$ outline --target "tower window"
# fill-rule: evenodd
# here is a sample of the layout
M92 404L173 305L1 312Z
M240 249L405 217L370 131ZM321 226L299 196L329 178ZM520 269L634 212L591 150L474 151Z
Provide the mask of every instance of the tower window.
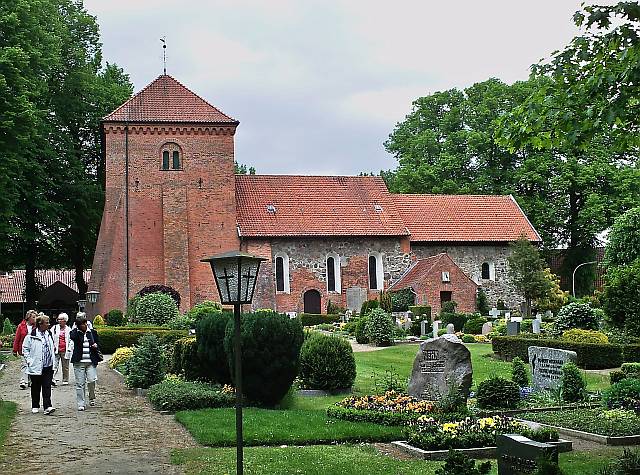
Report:
M383 290L384 286L384 275L382 255L381 253L374 253L369 255L368 263L369 285L369 290Z
M495 267L493 262L483 262L481 268L481 278L484 280L495 280Z
M163 150L162 169L164 170L168 170L169 168L169 151L165 150L164 152Z
M277 253L275 256L275 277L276 291L279 292L290 293L289 272L289 258L287 254L283 253Z
M183 161L182 152L179 146L175 143L168 142L164 144L161 149L161 170L182 170L184 165Z
M172 167L175 171L176 170L180 169L180 156L179 151L175 150L174 152L173 150L173 158Z

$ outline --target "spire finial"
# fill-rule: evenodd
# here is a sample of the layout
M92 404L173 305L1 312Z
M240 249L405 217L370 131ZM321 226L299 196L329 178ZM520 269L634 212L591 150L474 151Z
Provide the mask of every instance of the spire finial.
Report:
M163 44L163 70L165 76L166 74L166 36L163 36L160 40Z

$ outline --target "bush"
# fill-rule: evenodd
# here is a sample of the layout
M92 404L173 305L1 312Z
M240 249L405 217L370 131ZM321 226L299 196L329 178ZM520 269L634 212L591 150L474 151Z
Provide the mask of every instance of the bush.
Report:
M125 323L125 319L122 311L118 309L113 309L105 314L104 318L106 325L111 326L123 326Z
M308 313L299 313L298 317L303 327L304 326L313 326L321 324L331 323L335 323L340 321L340 316L338 315L311 314Z
M364 302L361 308L360 313L361 316L367 315L370 311L374 309L379 308L379 302L377 299L373 299Z
M179 314L178 308L173 299L169 295L162 293L152 293L141 297L137 304L136 311L136 316L137 322L159 325L163 325L176 318Z
M586 382L579 368L572 362L568 362L561 367L562 374L560 386L562 391L562 397L565 402L578 402L585 399L586 391Z
M195 321L186 314L182 314L184 315L179 315L173 319L169 321L166 325L169 329L176 330L189 330L195 327Z
M451 322L454 326L455 331L462 331L468 319L470 318L471 314L460 313L456 313L440 312L440 319L445 326Z
M521 388L529 386L529 378L525 363L521 358L517 357L512 359L511 377L512 381L517 384Z
M602 400L608 409L622 409L637 410L640 405L640 379L630 378L626 378L614 384L605 390L602 395Z
M605 281L603 300L603 308L607 316L607 320L614 326L624 330L633 335L640 336L640 257L631 264L627 266L608 269Z
M370 342L375 344L377 346L388 346L393 344L394 333L395 325L391 316L379 307L370 311L366 327L366 332Z
M627 376L623 371L615 370L616 371L611 371L609 374L610 380L610 384L612 385L626 378Z
M356 363L350 343L342 337L321 334L315 332L305 340L300 351L300 369L299 376L305 388L327 390L334 390L348 388L352 386L356 376Z
M476 308L480 315L489 315L490 309L487 296L482 288L478 288L476 300Z
M483 325L487 322L486 318L478 316L473 316L466 321L463 327L464 333L475 334L481 334Z
M476 395L477 399L478 407L482 409L491 409L502 408L515 409L520 401L520 389L517 384L504 378L498 377L492 377L481 382L478 386Z
M533 334L526 337L518 336L496 336L492 338L492 347L495 354L504 359L509 360L517 356L528 362L528 346L538 346L575 351L577 355L577 364L580 368L589 369L602 369L619 367L623 362L623 355L628 353L631 358L637 350L637 345L596 344L588 343L575 343L557 339L537 338Z
M608 337L603 333L597 331L577 329L571 329L563 332L562 337L563 340L568 341L580 343L586 343L605 344L609 343Z
M137 309L140 298L137 294L135 296L129 299L125 315L125 320L128 322L137 322Z
M154 409L175 412L181 410L192 410L208 408L230 407L234 405L235 400L235 396L233 392L226 392L219 386L201 382L191 382L183 381L177 379L167 379L150 387L148 393L148 397Z
M203 377L221 384L230 384L232 380L229 368L228 358L224 347L225 333L228 323L233 319L233 315L229 313L212 312L205 315L196 323L196 334L198 355L202 363Z
M370 410L356 409L334 405L330 405L327 410L327 416L333 418L355 422L368 422L381 425L392 426L405 425L416 420L422 414L411 412L398 412Z
M112 356L109 361L109 367L113 369L124 364L132 357L134 352L133 348L129 347L121 347L116 350Z
M94 317L93 322L92 322L94 326L105 326L105 322L103 317L99 314Z
M391 292L392 306L392 311L397 312L404 312L410 309L410 307L414 305L415 297L411 289L407 288L395 292Z
M5 335L15 335L16 329L16 327L10 322L9 318L5 318L3 324L2 334Z
M618 459L610 463L599 471L597 475L637 475L640 471L640 449L634 449L634 450L625 448L622 455L618 457Z
M171 370L174 374L183 375L186 380L195 380L206 377L206 373L201 362L198 352L198 348L196 338L192 336L176 340L174 344L171 365Z
M195 323L194 324L206 316L215 313L222 313L222 308L221 304L213 301L206 300L202 302L197 304L184 314Z
M152 294L159 293L170 296L178 308L180 307L181 297L178 291L169 286L157 284L153 285L147 286L140 290L137 294L140 298Z
M605 251L605 262L608 268L612 268L618 266L625 266L640 258L640 207L636 207L627 211L616 219L608 235L608 241Z
M298 319L291 319L286 315L268 311L258 311L243 315L241 327L243 374L243 386L244 392L249 400L269 406L273 406L285 396L298 373L300 350L304 339L302 327ZM235 361L234 334L234 323L232 319L226 329L224 348L227 354L232 377L234 376Z
M358 318L356 322L355 329L355 335L357 343L361 344L365 344L369 343L369 338L366 330L369 318L369 317L365 315Z
M487 461L480 463L479 461L476 467L476 461L464 453L450 449L444 464L436 470L435 475L483 475L488 474L491 470L491 462Z
M139 346L135 348L132 356L126 363L126 371L125 384L130 388L147 388L163 380L165 374L164 369L164 356L160 344L159 338L154 335L148 334L141 337L139 342Z
M432 310L431 306L425 305L415 305L413 306L409 306L409 311L411 311L414 316L424 316L424 319L429 320L431 319L431 314Z
M141 337L147 334L152 334L157 336L160 340L162 345L172 346L175 340L188 336L187 332L180 330L170 330L162 328L140 328L118 327L114 328L106 327L99 327L95 329L98 333L100 341L100 349L105 354L111 354L121 347L131 347L137 345Z
M597 330L599 325L596 312L587 304L577 302L573 302L563 307L562 307L558 313L558 317L554 324L554 332L560 334L565 331L577 328L587 330Z
M464 343L475 343L476 341L474 335L468 334L464 334L462 337L463 344Z
M329 299L327 303L326 309L326 313L330 315L344 315L346 311L346 309L342 307L341 307L334 303Z

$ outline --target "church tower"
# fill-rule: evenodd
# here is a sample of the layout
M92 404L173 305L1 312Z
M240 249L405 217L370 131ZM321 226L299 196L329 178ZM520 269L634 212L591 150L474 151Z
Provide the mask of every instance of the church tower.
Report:
M101 292L95 312L102 314L114 308L125 310L127 301L145 286L155 284L169 285L181 293L181 312L204 299L217 299L217 293L209 265L199 261L206 256L239 248L236 217L234 159L234 135L239 122L223 113L192 92L169 75L163 74L121 106L103 119L104 155L106 166L106 189L104 210L93 264L90 288Z

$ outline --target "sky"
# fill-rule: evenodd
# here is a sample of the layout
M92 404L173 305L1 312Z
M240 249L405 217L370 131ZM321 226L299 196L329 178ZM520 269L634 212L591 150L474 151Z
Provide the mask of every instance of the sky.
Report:
M169 1L165 0L84 0L88 12L96 16L100 26L104 60L121 66L129 74L137 92L163 72L161 36L167 39L167 73L240 123L235 138L235 158L240 163L255 167L259 174L349 175L396 168L396 158L386 152L383 144L395 127L411 110L412 101L435 91L466 87L494 76L508 83L528 78L529 66L566 45L578 31L570 19L582 0L445 0L398 1L360 0L198 0Z

